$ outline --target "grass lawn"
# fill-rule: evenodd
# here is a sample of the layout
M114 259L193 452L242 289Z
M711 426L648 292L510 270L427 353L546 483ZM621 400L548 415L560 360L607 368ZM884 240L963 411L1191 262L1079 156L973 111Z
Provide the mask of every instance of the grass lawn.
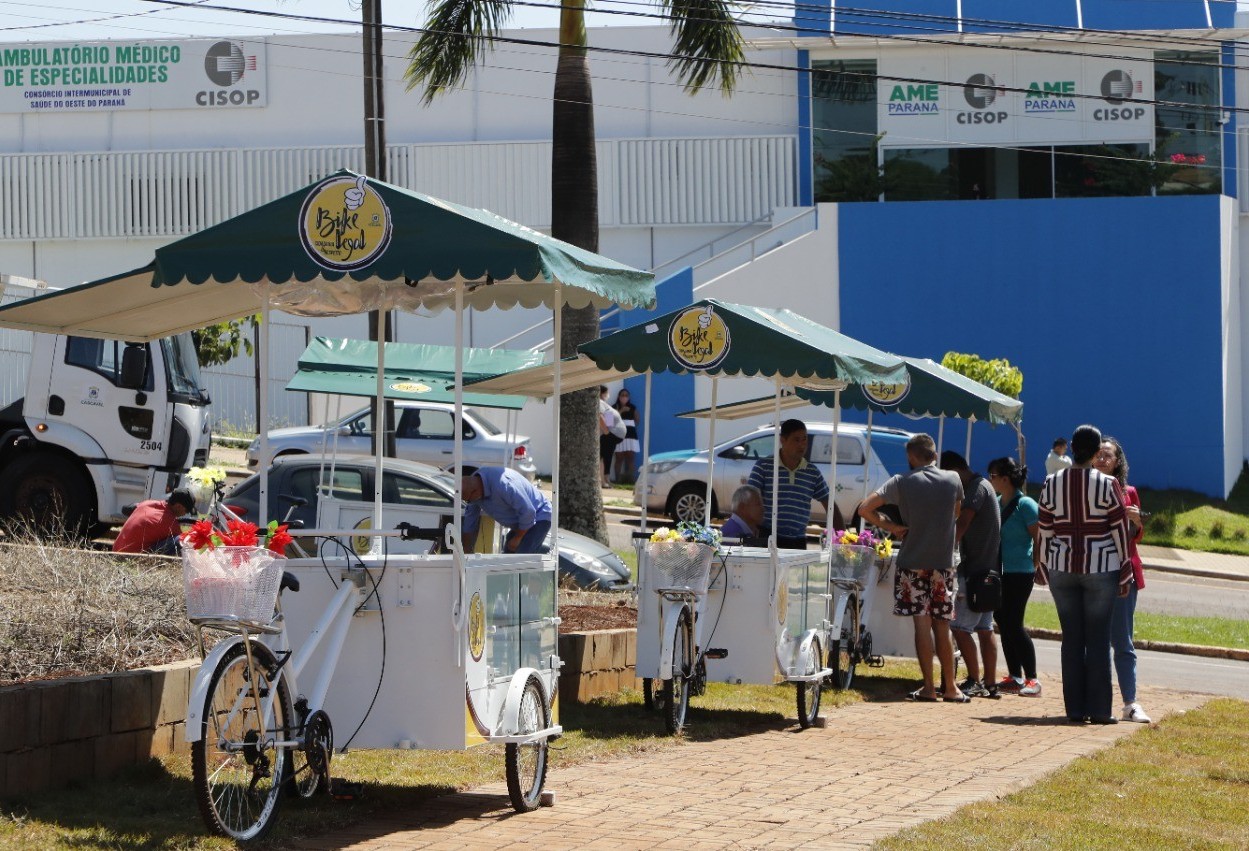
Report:
M873 846L878 849L939 849L945 851L965 849L1045 849L1049 851L1096 849L1241 849L1249 847L1249 703L1223 699L1143 730L1090 757L1082 758L1035 785L997 801L971 804L949 817L909 829Z
M1199 645L1216 647L1249 648L1249 620L1236 620L1208 617L1184 617L1138 611L1134 618L1134 639ZM1028 626L1056 630L1060 628L1055 606L1050 601L1033 601L1028 604L1026 619Z
M1226 501L1189 491L1140 489L1142 508L1149 514L1143 543L1185 549L1244 555L1249 555L1249 474L1243 473Z

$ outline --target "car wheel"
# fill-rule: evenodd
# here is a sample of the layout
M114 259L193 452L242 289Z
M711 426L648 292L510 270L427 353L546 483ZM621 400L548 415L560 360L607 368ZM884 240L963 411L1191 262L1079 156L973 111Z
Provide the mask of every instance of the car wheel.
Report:
M706 513L706 492L705 485L693 482L683 482L674 489L670 498L668 513L671 517L679 522L691 522L702 523ZM712 511L714 516L716 507L713 494Z

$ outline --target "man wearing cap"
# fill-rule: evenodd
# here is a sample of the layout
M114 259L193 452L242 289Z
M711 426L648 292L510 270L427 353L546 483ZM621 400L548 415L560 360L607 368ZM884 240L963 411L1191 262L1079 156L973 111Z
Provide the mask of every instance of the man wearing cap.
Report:
M120 553L148 553L172 555L177 553L177 541L182 532L180 518L195 509L195 500L189 490L179 488L170 493L166 500L148 500L140 502L126 520L113 544L113 551Z
M497 467L483 467L461 479L461 497L467 504L463 517L462 540L464 552L473 552L483 512L508 530L504 540L504 551L511 553L537 553L545 551L545 539L551 528L552 512L550 501L539 489L522 475L509 468Z

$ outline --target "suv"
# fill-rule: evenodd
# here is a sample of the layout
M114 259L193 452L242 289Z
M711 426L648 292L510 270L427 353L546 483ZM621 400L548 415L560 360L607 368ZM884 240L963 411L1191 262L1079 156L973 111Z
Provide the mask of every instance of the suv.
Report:
M869 457L866 426L842 423L838 435L837 489L834 501L834 528L845 528L845 520L850 519L865 493L865 478L868 493L881 486L890 476L908 470L904 445L913 434L898 429L872 427ZM640 477L634 488L634 504L645 506L648 511L664 513L675 519L702 522L705 506L708 451L683 450L657 454L648 459L645 495ZM739 438L717 445L715 452L712 515L719 516L729 513L733 491L746 482L755 463L774 456L774 428L767 424ZM818 465L828 480L833 431L832 423L807 423L809 438L807 460ZM825 511L822 505L812 501L812 523L825 523Z
M396 401L396 450L398 458L426 463L441 469L450 469L454 463L454 405L432 402ZM269 431L270 450L274 458L286 455L332 453L347 455L371 455L372 415L367 407L348 415L334 425L284 428ZM476 409L465 408L463 419L463 455L466 472L482 466L501 466L507 464L531 481L536 477L536 467L528 449L528 436L513 435L510 441L499 428ZM248 469L256 470L259 462L259 438L247 448Z

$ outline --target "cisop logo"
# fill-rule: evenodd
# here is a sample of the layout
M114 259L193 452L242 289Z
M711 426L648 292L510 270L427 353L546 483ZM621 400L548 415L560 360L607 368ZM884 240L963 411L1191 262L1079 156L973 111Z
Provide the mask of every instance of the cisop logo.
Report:
M1002 124L1008 119L1008 113L1003 110L992 110L988 109L997 99L1000 92L993 77L982 73L977 73L968 78L963 88L965 100L976 112L960 112L956 114L956 122L960 124Z
M1105 74L1101 83L1101 97L1112 105L1120 105L1142 91L1141 81L1135 81L1129 72L1117 68ZM1093 120L1098 121L1138 121L1144 118L1146 111L1144 107L1116 106L1112 108L1098 108L1093 111Z
M260 97L260 91L256 89L233 88L243 80L247 71L255 71L257 67L257 55L246 55L238 42L221 41L212 45L206 53L204 62L205 74L211 82L219 86L221 90L200 91L195 94L195 103L200 106L244 106L254 104Z

